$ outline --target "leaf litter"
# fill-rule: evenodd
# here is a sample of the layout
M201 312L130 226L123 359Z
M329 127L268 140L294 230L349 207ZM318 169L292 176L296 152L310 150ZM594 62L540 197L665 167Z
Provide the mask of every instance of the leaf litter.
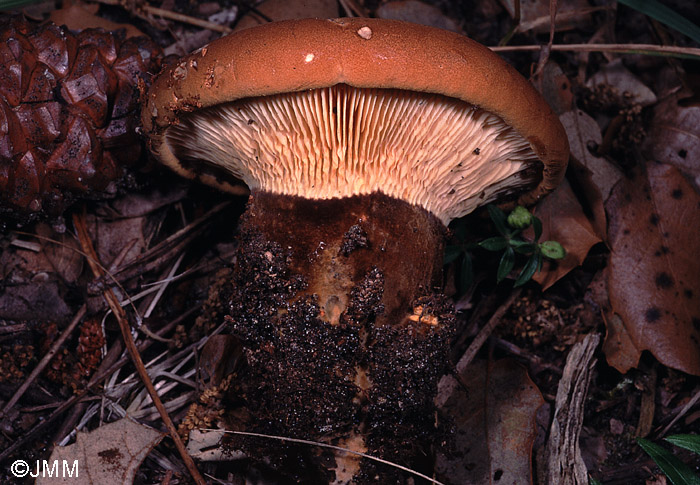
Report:
M574 159L569 175L570 184L536 209L544 224L545 239L565 241L569 256L557 266L545 266L536 279L546 288L547 308L537 302L543 297L536 285L528 287L524 305L517 301L518 318L507 313L502 326L512 325L520 318L564 320L565 328L550 324L524 329L523 323L491 337L490 353L518 358L533 376L534 384L522 368L499 360L473 362L466 377L484 385L473 397L462 395L459 410L470 406L483 416L513 416L521 412L520 425L504 430L523 429L516 452L495 438L500 424L478 419L478 426L488 434L492 451L483 457L493 480L511 476L529 483L530 447L541 448L532 423L542 398L546 427L554 411L554 390L568 350L589 331L608 329L603 351L610 365L627 375L621 376L600 362L596 366L584 424L583 454L590 474L628 482L640 474L620 467L620 463L640 463L625 435L636 426L642 377L650 372L649 351L662 365L657 387L657 419L668 423L698 385L697 336L698 268L692 228L697 228L697 108L690 92L661 92L644 70L627 61L606 63L601 56L554 57L565 69L555 69L555 81L544 87L547 99L560 99L557 109L569 135ZM0 344L6 354L16 348L17 364L6 376L17 382L33 356L26 351L36 320L52 319L63 323L71 318L82 298L76 289L85 288L84 261L72 248L77 247L70 235L38 226L29 229L39 236L62 241L62 246L18 234L2 246L3 269L18 285L3 285L0 299L15 312L3 314L2 328L23 332L13 347L0 331ZM173 260L194 249L183 261L184 268L212 268L211 262L230 263L212 248L196 249L197 238L178 239L155 254L148 251L167 240L184 211L193 221L211 206L190 203L197 192L162 198L161 204L137 199L142 195L126 194L122 199L132 210L101 204L87 206L88 218L94 218L101 263L121 268L132 258L131 269L120 276L130 293L171 273ZM199 367L193 363L211 330L211 323L189 319L188 325L167 333L169 342L149 357L154 366L159 362L160 386L172 413L184 414L184 408L196 401ZM109 406L92 405L82 416L79 427L96 426L103 412L114 418L130 408L140 419L155 423L159 420L134 374L111 374L103 396ZM509 20L503 6L478 1L473 10L434 2L443 17L429 23L450 21L480 41L494 46L503 36ZM167 303L148 297L155 316L146 323L167 329L174 316L202 305L214 276L199 272L167 289ZM584 88L601 97L610 86L641 106L648 120L644 153L652 162L640 158L640 145L626 137L628 119L598 105L582 102ZM170 38L153 28L158 22L141 22L129 17L128 23L156 38L174 53L197 48L217 34L178 23L159 21L178 37ZM505 298L484 298L488 280L477 274L477 287L459 315L467 342L481 322L477 312L494 313ZM557 36L567 29L575 42L590 26L590 19L605 19L603 14L581 3L560 1L566 13L555 26ZM523 15L517 27L522 42L535 42L535 31L549 32L548 2L531 2L539 13ZM45 405L30 391L20 407L2 418L10 437L27 428L16 421L33 406ZM177 457L161 447L150 475L158 480L176 473ZM373 8L372 3L344 0L334 5L342 16ZM618 39L650 41L629 22L616 26ZM207 374L239 376L239 367L207 362ZM521 54L508 56L524 74L537 59ZM574 69L584 66L592 73L586 86L572 82ZM700 418L691 406L677 425L690 429ZM403 14L416 16L416 2L392 2ZM113 324L106 318L108 349L117 348ZM146 252L152 263L145 272L132 269ZM53 386L51 406L67 391ZM208 9L183 13L212 19ZM82 20L102 19L103 9L85 16ZM471 478L464 462L450 462ZM612 42L601 29L595 42ZM118 436L105 433L104 440L119 443ZM235 229L235 215L224 233ZM636 17L622 6L620 15ZM220 13L236 13L235 6ZM615 149L626 149L622 158ZM207 318L217 318L211 309Z

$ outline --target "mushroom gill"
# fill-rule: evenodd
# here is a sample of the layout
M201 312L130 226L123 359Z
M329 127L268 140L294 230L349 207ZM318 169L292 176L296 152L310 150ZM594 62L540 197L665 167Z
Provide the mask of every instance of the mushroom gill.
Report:
M496 115L460 100L441 95L393 89L367 89L338 84L327 88L243 99L180 115L179 122L166 130L167 143L182 165L192 171L222 171L242 180L251 190L316 199L341 198L378 192L424 208L440 219L444 224L504 195L536 185L541 179L542 165L526 140Z

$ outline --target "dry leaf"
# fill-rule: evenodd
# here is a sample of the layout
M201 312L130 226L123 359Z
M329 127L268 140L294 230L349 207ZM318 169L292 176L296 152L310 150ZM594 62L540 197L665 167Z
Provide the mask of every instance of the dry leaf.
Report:
M127 417L115 422L104 425L89 433L78 432L75 443L65 447L55 447L49 460L49 464L56 460L67 463L71 466L78 461L78 476L69 477L60 473L53 477L38 477L36 485L54 485L60 483L75 485L132 484L137 470L150 451L160 442L165 434L140 424Z
M231 372L241 357L241 349L237 339L231 335L214 335L208 339L201 352L199 367L202 380L208 380L207 384L211 386L217 386L221 383L225 376Z
M568 135L571 155L570 166L585 198L586 205L591 217L591 221L597 235L603 240L607 240L607 220L604 205L616 183L621 179L622 175L621 171L605 159L592 154L588 147L599 145L602 141L602 136L598 125L593 118L582 111L576 110L562 114L560 119Z
M434 27L459 33L463 33L458 23L451 18L442 13L440 9L436 7L417 0L399 0L385 3L381 5L377 8L376 14L379 18L405 21Z
M51 281L27 281L19 284L7 285L0 289L0 319L9 320L30 320L63 322L72 316L72 311L61 297L58 285Z
M600 145L602 138L599 126L595 120L581 110L577 110L562 114L560 120L566 130L569 140L571 156L591 172L593 181L600 191L603 202L607 200L613 188L622 177L620 170L603 158L594 156L590 151L588 147Z
M116 23L95 15L99 6L100 5L94 4L86 7L79 2L70 2L69 4L60 9L54 10L48 18L58 25L66 25L70 30L79 31L89 28L101 28L107 31L113 31L121 29L125 29L128 37L140 36L144 34L131 24L124 24Z
M549 8L550 4L549 0L529 0L520 2L520 21L518 25L517 31L522 32L526 32L531 30L537 33L548 33L551 21ZM587 1L583 0L570 0L566 2L559 2L559 6L556 17L556 31L558 32L589 25L591 17L591 12L595 10L591 8ZM514 0L501 0L501 2L513 19L515 16L515 4Z
M696 185L700 186L700 134L700 105L684 106L679 104L687 95L676 93L660 102L655 108L651 125L646 142L646 147L650 157L655 160L674 165L688 175L695 179Z
M303 0L299 1L281 0L267 0L257 5L257 11L266 16L267 18L262 17L255 12L251 12L242 17L235 27L236 31L273 21L307 18L335 18L339 16L337 0Z
M36 234L46 239L40 240L43 255L49 263L51 268L60 276L62 280L68 283L72 283L76 281L82 272L84 259L81 253L79 244L75 238L65 233L59 234L51 230L49 226L45 224L38 224L36 228ZM57 242L48 241L50 239Z
M535 82L536 85L549 105L558 115L571 111L574 104L574 97L571 88L571 82L558 64L550 60L545 65Z
M221 441L225 435L225 430L206 430L194 429L190 431L187 446L188 453L194 458L201 461L210 462L232 460L245 458L246 456L243 452L237 451L221 445Z
M72 311L62 298L66 292L63 282L71 284L75 283L82 271L82 256L75 249L77 244L69 235L56 233L46 224L38 223L35 228L36 235L56 241L56 243L26 235L18 235L14 243L0 250L0 281L4 282L0 287L0 319L19 320L33 320L63 322L70 318Z
M618 362L636 361L641 350L649 350L664 365L695 375L700 375L700 260L700 239L697 234L700 223L700 196L677 169L670 165L648 162L646 172L624 180L615 188L606 206L610 219L609 231L611 250L608 283L610 303L614 313L618 314L635 350L632 357L618 356L619 360L610 363L623 372L628 369ZM609 333L616 334L623 344L626 337L620 336L622 329L612 326L609 320Z
M461 376L467 391L451 376L442 378L438 403L440 410L452 420L456 429L454 443L456 452L448 454L437 454L436 469L439 480L446 484L525 483L531 483L531 452L536 433L536 413L544 401L539 391L532 382L523 368L513 361L507 359L489 363L478 361L470 364Z
M657 99L656 95L631 72L622 63L621 59L616 59L606 65L598 71L587 81L586 85L592 89L599 85L607 85L616 89L621 96L629 96L633 102L643 106L648 106L656 103Z
M619 371L625 373L637 365L641 356L641 351L633 342L621 318L615 314L611 314L606 319L606 324L607 332L603 347L607 362Z
M542 285L543 289L547 289L570 271L581 264L592 246L601 241L591 223L584 213L581 206L567 181L565 180L558 188L538 205L534 214L542 220L543 230L541 241L551 240L558 241L566 250L567 254L563 260L555 261L548 260L544 262L542 271L534 275L533 279Z

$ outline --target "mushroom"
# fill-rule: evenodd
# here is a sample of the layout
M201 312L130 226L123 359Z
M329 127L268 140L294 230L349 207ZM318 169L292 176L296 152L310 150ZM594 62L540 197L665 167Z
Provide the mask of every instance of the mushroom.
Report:
M241 244L234 295L229 304L234 331L244 340L253 372L268 385L257 405L284 429L315 439L332 435L347 444L366 434L358 447L386 456L396 456L414 440L405 424L425 412L429 424L431 399L446 363L453 311L440 294L445 229L450 222L491 201L514 200L529 205L553 189L562 179L568 158L568 139L555 114L527 81L489 49L455 33L397 21L358 18L325 20L309 19L278 22L244 30L218 40L171 65L153 83L141 116L154 156L178 173L235 194L251 194L240 224ZM277 408L264 399L283 401ZM266 288L279 295L261 296Z

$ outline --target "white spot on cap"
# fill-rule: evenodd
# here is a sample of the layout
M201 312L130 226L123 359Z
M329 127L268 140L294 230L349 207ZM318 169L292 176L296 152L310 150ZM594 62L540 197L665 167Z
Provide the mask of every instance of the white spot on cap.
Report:
M371 38L373 34L372 30L367 26L365 26L360 28L357 32L358 35L362 38L366 40L372 39Z
M312 62L314 60L315 56L313 53L308 53L305 57L305 62L308 63Z
M182 62L176 66L171 73L171 75L173 79L178 81L184 79L187 75L187 70L185 62Z

